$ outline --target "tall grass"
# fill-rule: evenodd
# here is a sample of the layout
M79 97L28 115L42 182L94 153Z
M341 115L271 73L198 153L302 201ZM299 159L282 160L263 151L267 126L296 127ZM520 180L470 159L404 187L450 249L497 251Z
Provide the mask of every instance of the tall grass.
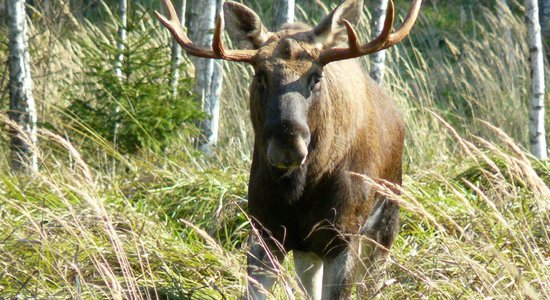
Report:
M76 132L61 121L58 108L64 105L63 90L75 82L82 66L78 55L79 48L68 39L56 38L35 27L32 42L34 58L45 58L34 64L35 86L43 120L49 122L40 131L40 143L37 149L41 162L41 171L27 176L10 174L4 161L0 163L4 171L0 175L0 298L151 299L233 299L244 293L246 240L249 224L246 212L246 186L252 139L247 99L251 70L245 65L226 63L222 110L221 140L217 158L209 159L198 156L185 140L170 146L163 154L145 149L133 156L117 153L112 146L92 132ZM527 103L529 75L522 17L508 12L498 16L491 10L479 7L476 14L463 13L464 18L444 27L434 26L434 11L444 8L426 4L423 15L406 43L389 51L388 70L383 87L399 102L407 122L406 175L399 195L369 178L363 178L402 205L402 228L392 250L384 280L378 293L382 299L511 299L550 299L550 230L550 163L535 160L524 148L527 142ZM291 265L284 262L278 284L269 296L273 299L285 299L298 292ZM298 9L300 21L313 24L324 8L311 6ZM100 36L104 28L89 24L73 30L84 39ZM365 41L370 36L366 17L358 29ZM170 42L167 33L161 30L155 45ZM83 142L96 144L95 151L84 150ZM124 166L113 171L112 159ZM7 138L4 134L0 146L6 150ZM14 126L1 114L2 124ZM5 54L0 51L0 61L5 61ZM262 9L260 1L251 6Z

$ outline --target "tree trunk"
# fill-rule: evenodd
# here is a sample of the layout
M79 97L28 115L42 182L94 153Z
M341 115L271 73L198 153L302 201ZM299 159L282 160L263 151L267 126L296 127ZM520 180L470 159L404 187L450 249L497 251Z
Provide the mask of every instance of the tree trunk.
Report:
M526 0L525 4L526 14L526 21L528 29L528 37L531 67L532 81L532 93L530 101L530 105L529 118L530 122L529 126L530 132L529 132L531 152L539 159L546 159L547 155L546 136L544 124L544 100L545 92L544 69L544 65L542 49L541 32L538 10L538 0Z
M295 0L275 0L273 3L274 11L273 9L274 19L274 30L278 30L285 24L294 22L294 18Z
M373 7L371 25L371 32L372 38L376 37L382 32L388 4L388 0L374 0L373 3ZM381 84L384 75L386 50L382 50L371 55L371 65L370 76L379 84Z
M201 134L197 140L196 147L208 155L213 155L213 149L217 142L218 136L219 113L220 107L220 96L222 85L222 81L223 69L222 60L216 60L192 57L192 60L195 67L195 84L193 90L201 105L203 111L207 114L207 118L199 123ZM216 18L221 8L222 0L204 0L192 2L189 24L189 38L199 45L210 48L211 47Z
M118 35L119 39L117 44L117 48L119 52L115 60L114 67L116 76L121 80L123 75L122 72L122 65L124 58L124 53L123 53L126 41L127 16L127 0L119 0L119 9L120 25L118 29Z
M118 37L119 39L117 44L118 54L115 59L114 66L114 71L118 79L121 81L123 80L122 64L124 59L124 51L126 40L127 16L127 6L128 0L119 0L119 10L120 24L118 30ZM118 130L120 123L117 121L115 121L113 132L113 143L116 149L117 144ZM120 111L120 107L117 103L114 108L114 112L115 120L118 120L118 115Z
M32 82L30 66L30 58L28 44L28 32L26 20L25 5L25 0L8 0L9 50L10 88L10 108L9 115L10 119L20 126L21 130L10 129L11 143L11 158L10 158L12 169L16 171L33 171L38 169L37 157L36 152L31 148L35 147L37 141L36 124L37 121L35 101L32 94Z
M172 94L175 98L177 96L179 77L180 77L179 72L179 68L181 64L182 56L182 50L178 43L177 43L175 39L172 39L171 58L172 56L171 73L171 81L170 85L172 90ZM185 27L185 18L186 4L186 0L182 0L180 10L179 16L182 27L186 28Z

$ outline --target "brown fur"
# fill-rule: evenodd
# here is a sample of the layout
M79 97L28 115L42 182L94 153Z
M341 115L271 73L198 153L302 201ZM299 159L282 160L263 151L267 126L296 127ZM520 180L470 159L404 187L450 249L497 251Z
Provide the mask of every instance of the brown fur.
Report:
M396 105L367 74L359 61L350 58L387 48L402 40L408 33L417 16L421 1L415 0L413 8L399 30L385 37L382 33L376 43L353 47L354 34L344 28L359 21L364 0L344 0L313 29L303 24L286 24L281 31L273 33L268 31L257 14L246 6L232 1L224 1L224 17L227 30L240 51L225 51L220 40L222 21L218 22L212 50L191 45L182 32L173 7L165 0L171 14L170 21L157 13L158 17L190 54L203 57L245 62L253 64L255 75L250 90L250 110L255 139L249 186L249 212L259 236L251 235L252 246L247 258L250 279L245 299L265 299L267 290L274 284L278 261L289 251L296 251L295 256L298 275L310 297L317 299L343 299L349 297L356 270L376 273L386 257L395 237L399 221L398 205L379 194L355 173L401 185L404 124ZM361 235L366 235L376 243L365 244L361 239ZM384 32L388 33L391 25L386 24Z
M261 136L262 123L256 105L260 101L255 82L251 85L251 116L256 135L249 190L249 209L258 226L273 235L286 251L292 250L311 251L322 257L335 255L351 241L345 237L351 234L358 234L377 201L374 193L370 192L368 186L349 172L364 174L372 178L382 179L401 184L401 161L404 133L403 121L394 103L367 74L358 60L348 60L330 64L323 68L324 77L320 92L308 116L308 125L311 131L311 143L306 164L298 169L282 174L272 171L265 156L265 142ZM311 53L317 53L316 49L306 42L311 40L306 31L295 32L291 30L273 35L261 49L258 68L286 68L285 73L302 74L315 67ZM289 51L288 35L306 41L294 40Z
M277 33L266 32L258 17L249 9L237 3L225 2L227 19L236 20L228 25L230 35L237 40L244 38L250 49L258 49L252 64L256 74L250 88L250 109L255 138L249 185L249 211L254 224L265 244L254 244L248 256L248 275L267 290L274 283L273 270L277 268L272 259L281 260L288 251L307 253L321 260L323 268L322 299L344 299L349 297L357 269L370 274L378 273L394 240L399 221L399 206L380 195L355 173L363 174L371 178L401 184L404 123L396 105L368 75L358 60L347 60L320 65L319 54L327 49L346 46L347 34L341 25L342 19L357 22L362 0L346 0L312 30L302 24L290 24ZM249 282L247 298L265 300L265 294L257 285ZM364 243L360 235L365 235L377 243ZM311 294L314 287L310 281L305 287Z

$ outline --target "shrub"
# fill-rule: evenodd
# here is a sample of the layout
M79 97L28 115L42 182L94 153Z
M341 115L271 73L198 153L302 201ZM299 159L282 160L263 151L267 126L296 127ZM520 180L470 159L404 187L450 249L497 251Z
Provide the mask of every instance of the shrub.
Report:
M83 70L76 87L70 87L69 95L70 103L66 110L69 119L78 121L76 126L86 126L103 138L114 143L118 150L125 152L133 152L146 147L158 150L164 149L177 134L194 128L194 123L202 115L192 100L190 77L184 77L180 80L178 96L172 95L169 84L170 64L170 57L165 39L158 38L166 36L158 32L158 26L154 26L148 13L139 10L134 14L128 17L127 40L123 52L122 75L119 79L114 71L114 60L120 52L115 45L118 38L115 24L108 26L106 34L92 25L87 25L86 31L90 32L89 36L76 40L83 65ZM188 66L182 65L182 70Z

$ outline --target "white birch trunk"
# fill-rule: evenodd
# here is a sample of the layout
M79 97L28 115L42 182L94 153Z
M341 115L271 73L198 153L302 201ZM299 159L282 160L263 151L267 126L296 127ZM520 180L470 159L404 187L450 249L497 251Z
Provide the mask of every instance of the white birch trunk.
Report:
M538 4L538 0L525 0L526 17L526 21L528 29L528 37L531 67L532 81L532 92L530 101L529 122L530 120L529 129L530 145L532 154L540 159L546 159L547 155L546 136L544 124L544 104L545 96L544 65L542 49L541 30L539 21Z
M376 37L382 32L383 28L388 4L388 0L374 0L373 3L372 17L371 24L371 34L372 38ZM382 50L371 55L371 65L370 76L379 84L381 84L383 79L384 74L385 64L386 51Z
M274 11L273 9L274 17L274 30L278 30L285 24L294 22L295 8L295 0L275 0L273 3Z
M118 35L119 39L117 44L117 48L119 52L115 60L114 66L116 75L121 81L122 77L122 65L124 58L123 50L124 50L126 39L127 17L127 0L119 0L119 9L120 25L118 29Z
M30 66L30 59L28 43L28 30L26 21L25 0L8 0L9 52L10 86L10 110L9 115L11 120L18 124L21 128L23 132L12 129L10 130L11 138L11 166L15 171L38 170L37 155L33 148L36 144L37 140L36 124L37 120L35 101L32 94L32 80Z
M182 56L182 50L180 46L176 41L176 40L172 38L171 59L172 57L171 72L171 80L170 84L173 96L175 97L177 96L179 77L180 77L179 70L181 64ZM179 16L182 27L185 28L185 18L186 4L186 0L182 0L181 3Z
M220 106L220 95L222 87L223 68L221 60L216 60L192 57L195 68L195 84L193 90L201 104L202 110L207 114L207 118L199 123L201 135L197 140L196 147L208 155L212 155L214 146L217 144ZM211 0L204 0L202 1L193 1L191 8L191 12L189 22L189 36L191 40L198 45L210 48L212 44L213 32L217 15L221 8L221 1Z
M127 0L119 0L119 9L120 25L118 29L118 35L119 39L117 44L117 48L119 52L115 59L114 66L114 70L115 74L120 81L123 81L122 65L124 58L124 51L126 40L127 16ZM118 128L121 125L117 122L115 122L113 130L113 143L116 148L117 145ZM121 107L117 103L114 109L114 114L117 118Z

